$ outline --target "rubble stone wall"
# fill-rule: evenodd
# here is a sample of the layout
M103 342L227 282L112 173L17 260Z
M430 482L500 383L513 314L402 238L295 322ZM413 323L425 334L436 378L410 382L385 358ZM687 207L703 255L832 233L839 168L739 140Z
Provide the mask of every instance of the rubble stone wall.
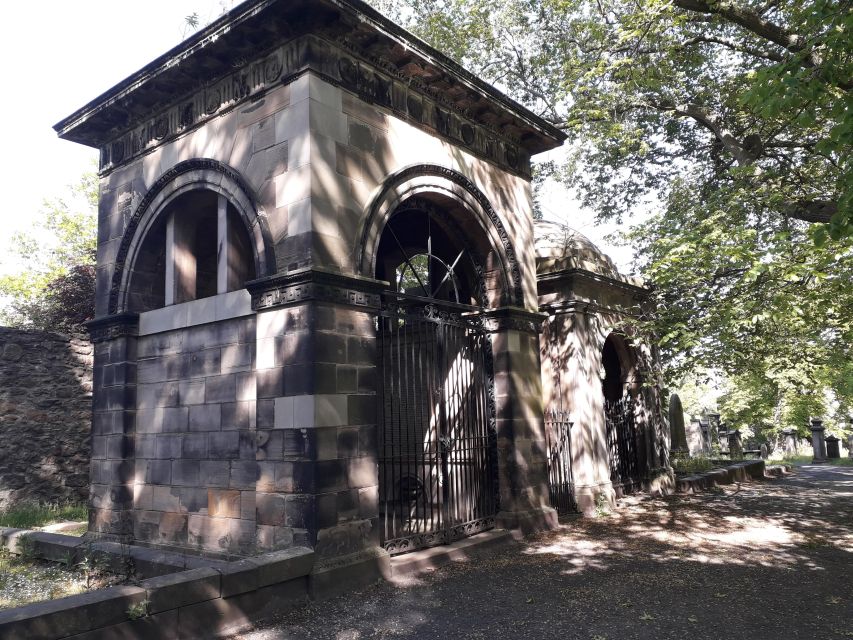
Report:
M0 327L0 510L16 503L31 501L59 502L85 500L88 495L92 388L92 369L93 347L86 337Z

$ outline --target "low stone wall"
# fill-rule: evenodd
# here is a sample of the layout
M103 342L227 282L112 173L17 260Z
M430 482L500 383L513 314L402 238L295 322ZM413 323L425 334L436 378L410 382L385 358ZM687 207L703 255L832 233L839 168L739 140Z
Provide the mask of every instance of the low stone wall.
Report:
M30 553L38 557L74 561L95 546L99 554L109 554L119 563L132 558L138 576L155 575L141 580L138 585L116 586L54 600L40 602L0 612L0 638L7 640L89 640L154 638L181 640L218 638L249 629L254 623L308 603L309 576L314 565L314 553L310 549L297 547L231 562L225 562L131 546L114 545L112 550L107 542L91 545L81 538L0 528L0 544L14 553L19 552L22 538L26 538Z
M765 460L749 460L745 461L732 463L725 467L714 469L704 473L676 478L676 490L681 493L694 493L709 489L715 486L764 479L765 475Z
M67 336L48 332L23 330L0 327L0 509L25 501L85 501L88 496L93 350L91 343L84 336Z

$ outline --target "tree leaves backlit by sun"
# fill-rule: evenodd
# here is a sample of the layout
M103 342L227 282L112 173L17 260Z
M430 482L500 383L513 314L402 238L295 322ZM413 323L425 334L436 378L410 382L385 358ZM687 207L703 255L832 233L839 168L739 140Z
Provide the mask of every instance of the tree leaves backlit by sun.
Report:
M498 3L481 0L381 0L380 7L442 51L569 133L569 161L554 171L602 220L627 221L638 207L651 215L623 238L637 252L636 269L653 284L657 313L640 320L641 328L657 335L671 382L690 372L710 368L722 372L741 394L736 403L763 407L761 412L737 410L737 420L772 421L787 412L795 416L807 409L795 399L811 397L814 411L833 411L840 421L853 402L853 159L853 13L847 0L747 0L711 2L707 0L508 0Z

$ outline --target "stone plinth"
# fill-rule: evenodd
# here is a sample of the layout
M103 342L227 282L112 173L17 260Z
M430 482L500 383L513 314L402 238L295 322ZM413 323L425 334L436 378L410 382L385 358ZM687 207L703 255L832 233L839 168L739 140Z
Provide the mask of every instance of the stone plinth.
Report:
M733 460L742 460L744 455L741 434L739 430L728 431L728 445L730 457Z
M813 456L813 462L818 463L825 462L827 458L826 444L824 438L824 434L825 428L823 427L822 420L814 418L810 421L810 428L812 436Z
M787 456L795 456L797 453L797 430L793 428L787 428L782 431L784 438L784 454Z

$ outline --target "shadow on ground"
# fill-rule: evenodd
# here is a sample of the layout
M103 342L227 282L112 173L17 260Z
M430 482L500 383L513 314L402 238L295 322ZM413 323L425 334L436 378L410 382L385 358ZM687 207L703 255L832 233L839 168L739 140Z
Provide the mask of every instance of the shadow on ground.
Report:
M516 546L479 555L433 572L401 587L384 584L291 613L273 625L238 637L248 640L299 639L361 640L371 638L520 638L610 640L639 638L744 639L757 640L853 638L853 467L801 467L795 476L773 481L728 486L706 494L662 498L632 497L623 500L617 512L605 518L567 520L559 531L544 534Z

